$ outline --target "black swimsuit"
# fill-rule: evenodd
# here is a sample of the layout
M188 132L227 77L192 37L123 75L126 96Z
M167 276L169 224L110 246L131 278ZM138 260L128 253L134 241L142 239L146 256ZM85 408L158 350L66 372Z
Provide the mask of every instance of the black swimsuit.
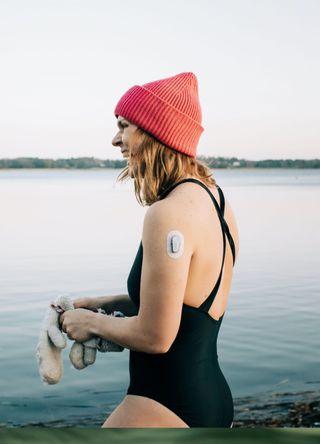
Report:
M234 243L224 218L224 209L225 203L222 191L217 185L220 198L220 207L210 190L200 181L191 178L180 180L159 196L161 200L179 184L187 181L197 183L207 190L217 211L223 233L223 256L221 270L217 282L208 298L198 308L183 304L181 320L178 333L170 348L166 353L152 354L130 350L129 370L130 374L130 384L126 394L138 395L153 399L167 407L177 415L190 427L230 427L233 420L233 401L230 389L219 367L217 352L217 337L224 314L219 320L213 319L208 312L216 294L221 280L226 248L226 236L229 242L235 263L235 250ZM127 285L129 296L139 310L140 292L140 284L143 256L142 240L128 277Z

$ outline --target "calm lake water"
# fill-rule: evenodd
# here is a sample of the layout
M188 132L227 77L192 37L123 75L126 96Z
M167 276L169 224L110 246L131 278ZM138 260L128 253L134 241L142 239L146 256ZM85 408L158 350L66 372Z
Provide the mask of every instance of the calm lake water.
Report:
M115 183L120 170L2 170L0 174L0 201L1 205L0 234L0 425L21 425L52 421L76 423L85 417L104 419L123 398L129 381L128 366L129 352L98 354L96 364L81 371L72 368L68 357L71 341L64 353L64 375L60 383L54 386L43 386L39 378L35 354L40 324L49 301L64 292L73 297L127 293L126 280L141 239L143 218L147 209L140 206L135 199L132 182ZM320 214L320 170L235 169L214 171L214 176L231 204L238 222L240 245L228 307L220 332L218 350L220 364L237 404L237 398L251 395L259 397L275 392L296 392L320 388L319 324Z

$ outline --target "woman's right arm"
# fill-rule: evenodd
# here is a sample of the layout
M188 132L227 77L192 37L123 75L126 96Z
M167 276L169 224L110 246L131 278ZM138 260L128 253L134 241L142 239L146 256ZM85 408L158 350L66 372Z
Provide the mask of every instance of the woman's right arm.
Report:
M127 294L122 294L120 295L105 296L95 297L84 297L78 298L73 300L74 308L86 308L92 310L96 310L99 308L103 309L108 315L113 311L121 311L124 315L129 317L137 315L138 311L135 305Z

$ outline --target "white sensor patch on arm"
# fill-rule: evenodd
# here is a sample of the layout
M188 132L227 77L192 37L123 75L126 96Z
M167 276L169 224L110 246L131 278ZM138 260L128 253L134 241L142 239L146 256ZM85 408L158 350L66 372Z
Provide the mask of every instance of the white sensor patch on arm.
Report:
M178 258L183 254L184 248L184 237L182 233L179 231L175 230L169 232L167 238L167 252L170 257L174 258Z

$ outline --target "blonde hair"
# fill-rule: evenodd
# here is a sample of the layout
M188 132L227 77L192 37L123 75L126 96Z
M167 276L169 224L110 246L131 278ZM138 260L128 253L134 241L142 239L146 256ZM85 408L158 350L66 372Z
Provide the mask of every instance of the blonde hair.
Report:
M152 136L139 128L137 128L134 134L132 143L136 148L136 153L133 157L135 166L134 185L136 199L141 206L149 206L159 200L160 196L165 190L178 181L189 175L200 180L209 187L215 186L216 182L208 166L203 162L167 147ZM121 182L131 178L129 171L129 165L118 175L117 181Z

